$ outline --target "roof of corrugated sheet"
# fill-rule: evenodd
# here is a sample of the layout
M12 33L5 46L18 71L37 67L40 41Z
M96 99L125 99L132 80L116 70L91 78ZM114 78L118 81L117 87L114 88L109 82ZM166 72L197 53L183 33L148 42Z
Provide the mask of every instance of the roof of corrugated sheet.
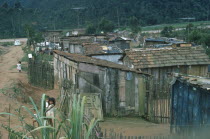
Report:
M210 64L210 60L208 55L206 54L204 49L200 46L196 46L198 47L179 47L171 48L173 47L157 48L144 48L128 50L125 51L126 56L127 56L136 69L146 68L163 67L175 66L184 65L205 65Z
M55 53L68 59L75 62L82 63L86 63L99 66L112 68L117 69L124 71L128 71L137 73L142 74L149 75L149 74L138 71L134 69L129 68L123 65L117 64L109 61L97 59L98 58L94 58L82 55L77 54L67 53L62 51L56 50L54 50L54 54Z
M122 37L116 36L111 38L110 37L109 41L131 41L131 39L129 38Z
M156 42L165 42L167 41L162 38L146 38L145 41Z
M210 90L210 78L203 77L197 76L186 75L188 76L180 74L179 74L176 76L176 79L182 82L185 82L192 85L203 89Z

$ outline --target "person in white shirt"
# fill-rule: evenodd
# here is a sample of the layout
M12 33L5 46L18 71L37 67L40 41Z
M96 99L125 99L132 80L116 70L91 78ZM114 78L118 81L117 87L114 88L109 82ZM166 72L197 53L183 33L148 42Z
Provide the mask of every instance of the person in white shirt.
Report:
M34 108L34 117L33 117L32 116L33 122L33 127L35 127L35 123L37 123L38 124L35 118L33 118L36 117L37 118L36 110Z
M55 99L53 98L49 98L49 106L47 108L46 112L46 116L50 125L53 126L53 122L55 107L54 109L55 105Z
M46 104L46 108L48 108L49 104L49 98L51 97L47 96L46 96L45 100L46 102L45 106Z
M17 69L20 73L21 71L21 61L19 61L17 65Z

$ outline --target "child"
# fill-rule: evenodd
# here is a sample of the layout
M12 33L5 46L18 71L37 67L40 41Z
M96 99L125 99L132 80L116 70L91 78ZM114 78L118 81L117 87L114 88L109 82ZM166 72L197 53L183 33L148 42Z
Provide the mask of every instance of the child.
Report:
M33 127L35 127L35 123L37 123L36 119L33 117L32 116L33 122ZM34 108L34 116L37 117L36 110Z
M46 112L46 116L48 119L49 124L52 126L53 126L54 110L55 103L55 99L53 98L49 98L49 106L47 108Z
M21 61L19 61L17 65L17 69L20 73L21 71Z

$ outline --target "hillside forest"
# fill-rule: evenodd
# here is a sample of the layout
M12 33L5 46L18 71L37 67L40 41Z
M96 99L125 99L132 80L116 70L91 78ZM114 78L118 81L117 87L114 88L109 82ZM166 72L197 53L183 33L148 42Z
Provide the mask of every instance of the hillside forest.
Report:
M187 17L194 20L192 21L203 21L209 20L210 16L210 4L209 0L142 0L0 0L0 38L17 37L21 37L26 36L24 29L26 25L30 25L41 31L44 30L60 29L83 28L89 25L98 25L102 19L106 19L116 27L126 27L129 25L129 21L131 17L135 17L138 21L140 26L146 26L150 25L185 22Z

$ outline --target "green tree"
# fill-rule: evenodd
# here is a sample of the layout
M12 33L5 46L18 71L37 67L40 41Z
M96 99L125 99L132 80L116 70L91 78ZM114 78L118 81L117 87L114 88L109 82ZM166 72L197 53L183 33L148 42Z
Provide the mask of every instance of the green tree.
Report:
M14 7L17 9L21 9L22 7L21 3L18 1L16 3L15 1Z
M140 24L138 20L138 19L134 16L130 18L129 21L129 26L132 32L132 33L136 34L141 31Z
M95 34L97 29L97 28L94 24L90 23L89 23L86 28L86 34Z
M99 24L99 31L103 31L104 33L111 32L113 31L115 27L113 23L110 21L104 18L103 17Z
M44 39L41 33L36 31L35 30L31 25L25 25L25 29L24 27L25 31L26 35L27 33L28 42L27 43L29 47L32 45L35 51L35 47L36 43L40 43L40 42L44 41Z
M193 42L197 44L201 44L202 43L202 39L201 41L203 35L199 32L199 31L196 30L192 31L189 35L189 39L188 37L189 42Z
M193 31L195 28L193 24L191 23L187 25L186 28L186 32L190 32L189 33Z
M10 7L9 6L7 2L6 2L1 6L6 9Z
M173 36L173 32L174 28L171 26L165 26L161 32L161 36L166 37L172 37Z

